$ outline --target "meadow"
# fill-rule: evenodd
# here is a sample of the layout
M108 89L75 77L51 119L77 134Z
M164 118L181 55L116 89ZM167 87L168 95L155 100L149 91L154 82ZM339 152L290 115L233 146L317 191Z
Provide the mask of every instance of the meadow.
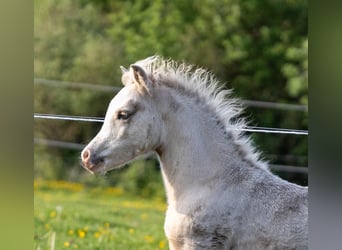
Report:
M168 249L168 245L164 233L163 226L166 208L165 201L141 198L126 194L119 188L94 188L86 187L81 184L62 181L47 181L35 180L34 185L34 238L35 250L81 249L86 250L164 249Z

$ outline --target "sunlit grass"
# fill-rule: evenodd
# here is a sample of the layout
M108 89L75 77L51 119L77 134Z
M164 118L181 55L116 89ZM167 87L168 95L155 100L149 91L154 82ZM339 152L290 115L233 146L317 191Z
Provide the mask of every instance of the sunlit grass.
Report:
M144 200L139 198L126 195L121 188L87 188L80 184L55 181L35 181L34 185L35 189L34 204L35 234L35 250L56 249L83 249L87 250L106 249L110 250L121 249L168 249L167 241L164 235L163 226L166 207L164 202L149 200Z

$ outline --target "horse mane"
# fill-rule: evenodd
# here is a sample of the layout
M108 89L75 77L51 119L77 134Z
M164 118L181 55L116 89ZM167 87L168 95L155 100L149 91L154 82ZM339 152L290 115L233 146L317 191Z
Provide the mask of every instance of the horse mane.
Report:
M151 78L155 84L164 84L179 91L185 92L184 94L197 97L207 106L212 110L214 110L216 115L233 138L234 143L242 154L246 160L262 168L267 169L267 164L260 159L260 154L252 143L251 139L243 133L243 128L247 127L247 122L245 118L239 117L244 109L240 100L232 97L232 89L225 89L223 84L215 77L213 73L203 68L188 64L184 62L179 63L171 59L165 59L160 56L156 55L133 63L138 65L144 69Z

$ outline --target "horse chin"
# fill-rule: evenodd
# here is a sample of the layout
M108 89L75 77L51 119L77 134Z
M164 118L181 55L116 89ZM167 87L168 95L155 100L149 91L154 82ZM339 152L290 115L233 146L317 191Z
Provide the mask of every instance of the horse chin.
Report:
M89 173L97 175L102 175L106 174L107 170L108 172L106 164L102 163L100 163L95 165L89 166L87 166L83 165L83 168L89 172Z
M99 175L104 174L105 174L106 171L104 171L103 165L99 166L101 165L98 165L94 166L90 168L89 168L85 166L82 167L88 172L92 174L96 174L94 175L101 174Z
M93 173L91 174L100 175L104 175L113 170L118 169L124 166L125 164L126 163L123 163L119 164L115 164L111 165L107 164L102 164L93 168L93 169L87 171L89 171Z
M141 154L133 157L132 159L124 160L120 162L111 162L109 159L104 161L104 162L97 165L90 169L85 169L89 172L96 175L104 175L109 172L113 170L116 170L121 168L135 160L138 159L146 157L146 154Z

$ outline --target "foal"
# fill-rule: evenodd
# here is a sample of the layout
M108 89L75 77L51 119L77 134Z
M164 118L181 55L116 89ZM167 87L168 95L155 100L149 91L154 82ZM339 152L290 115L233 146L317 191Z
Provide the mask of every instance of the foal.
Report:
M93 140L86 146L81 155L85 169L93 173L103 173L120 167L139 156L152 152L157 154L160 164L167 195L168 208L164 227L171 249L308 249L308 228L307 188L290 183L272 174L265 163L260 160L248 138L241 134L241 130L245 125L244 121L238 118L240 110L237 100L229 97L230 91L221 89L213 75L206 71L155 56L135 63L127 70L123 68L122 80L124 87L110 102L102 128Z

